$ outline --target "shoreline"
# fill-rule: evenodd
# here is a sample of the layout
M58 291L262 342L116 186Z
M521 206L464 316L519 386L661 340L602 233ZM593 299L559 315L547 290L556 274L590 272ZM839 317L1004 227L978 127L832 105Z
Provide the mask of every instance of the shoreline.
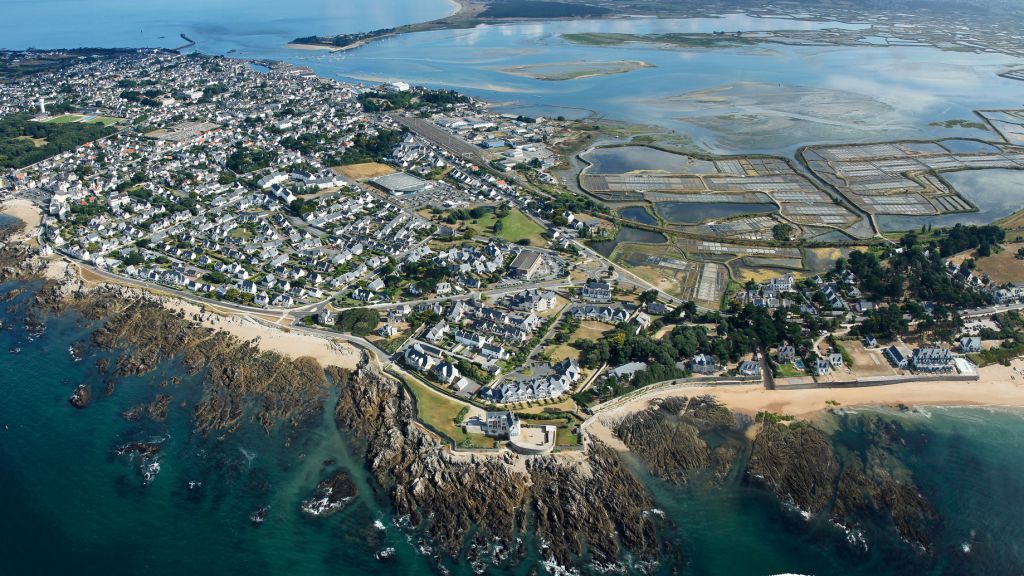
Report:
M621 451L626 448L611 429L616 421L630 414L648 409L652 401L672 397L710 395L734 412L753 417L759 412L765 411L794 417L798 420L817 420L829 410L855 410L859 408L916 408L939 407L986 408L1012 410L1024 410L1024 359L1019 358L1012 361L1011 366L993 365L979 369L980 380L972 382L916 382L857 388L832 388L789 390L768 390L758 385L694 386L665 390L635 399L594 416L591 424L587 428L588 433Z
M362 349L339 338L329 338L293 331L290 326L280 325L270 326L273 322L246 312L223 311L212 305L200 304L175 296L132 285L114 282L105 278L89 279L76 263L62 258L51 262L45 275L52 280L77 282L88 290L109 286L133 291L158 303L170 311L183 313L185 317L200 326L227 333L243 341L253 341L261 350L279 353L293 360L304 357L314 358L324 369L331 366L352 370L357 368L362 358Z
M882 408L899 406L916 407L941 406L1024 409L1024 359L1015 359L1010 366L995 365L979 368L979 380L966 382L932 381L907 382L863 387L783 389L770 390L758 385L744 384L713 386L685 386L662 390L636 399L596 415L597 420L619 417L646 409L652 400L681 396L713 396L732 411L753 416L759 412L766 411L810 420L828 409Z
M19 241L23 242L32 240L36 238L42 221L43 215L42 211L32 202L23 198L11 198L0 203L0 213L16 218L24 223L25 229L11 236L11 241Z

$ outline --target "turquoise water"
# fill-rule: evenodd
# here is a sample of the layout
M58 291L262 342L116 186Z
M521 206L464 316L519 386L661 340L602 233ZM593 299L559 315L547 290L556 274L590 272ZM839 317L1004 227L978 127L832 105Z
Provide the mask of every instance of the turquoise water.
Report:
M90 327L68 317L51 319L42 334L31 335L8 308L0 338L0 505L9 521L0 526L0 574L166 574L431 574L430 559L415 552L416 540L396 529L390 509L326 411L321 419L290 435L278 429L269 435L251 425L223 438L194 436L190 431L190 411L199 391L194 378L163 388L161 383L181 370L171 361L149 375L120 379L113 395L106 398L93 353L75 362L67 347L88 337ZM660 572L703 576L794 573L822 575L1017 574L1024 566L1024 526L1017 515L1024 498L1024 417L1018 412L947 408L923 413L875 412L904 426L895 454L909 469L922 492L943 517L936 559L918 557L882 527L870 533L867 554L849 548L843 532L824 520L807 521L734 473L720 487L698 478L682 489L652 478L630 457L631 464L676 528L668 544L685 556L686 563L665 565ZM347 469L360 489L356 501L331 518L309 519L297 509L327 470ZM160 473L146 486L134 461L114 454L115 447L134 441L161 441ZM157 392L175 395L168 422L124 421L121 411L152 399ZM846 450L867 450L857 414L839 419L837 439ZM94 402L80 411L66 402L71 389L83 381L93 384ZM252 527L247 516L262 504L271 506L265 524ZM396 548L396 558L386 564L376 560L373 553L387 546ZM536 565L528 559L512 573L525 574ZM31 294L25 294L4 306L18 308ZM452 573L465 575L470 569L459 565Z
M8 520L0 530L0 574L169 574L330 574L340 566L349 574L366 573L384 566L373 556L377 550L395 546L398 558L387 565L389 574L422 574L430 569L426 559L416 553L375 498L360 460L354 460L326 410L324 418L296 434L285 448L286 435L248 426L222 440L192 435L189 414L199 391L194 378L164 389L159 383L181 371L171 362L149 375L120 379L113 396L105 397L103 381L95 367L96 355L74 362L67 347L89 335L88 328L67 317L49 321L45 333L34 339L6 313L0 337L0 469L0 507ZM302 516L298 507L329 469L348 469L360 487L358 500L333 517L313 519ZM115 448L131 441L161 441L160 473L146 486L134 461L114 454ZM120 412L153 399L158 392L175 396L167 422L125 421ZM85 410L77 410L67 402L68 394L80 383L92 383L94 400ZM255 528L247 518L258 506L271 506L265 524ZM374 528L374 520L383 520L386 530ZM202 482L202 487L189 489L191 481ZM180 401L188 402L188 409L177 409Z

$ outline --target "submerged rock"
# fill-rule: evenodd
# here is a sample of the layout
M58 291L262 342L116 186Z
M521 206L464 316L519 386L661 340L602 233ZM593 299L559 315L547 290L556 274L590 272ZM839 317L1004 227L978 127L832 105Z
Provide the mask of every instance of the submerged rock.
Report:
M167 416L170 403L174 398L170 395L160 394L146 406L147 413L150 419L157 422L163 422Z
M357 495L357 490L355 484L349 474L340 470L335 472L319 483L312 498L307 499L302 502L300 508L302 512L310 516L318 517L331 515L345 508Z
M261 526L265 521L269 512L270 507L269 505L265 505L259 507L250 514L249 517L250 522L255 526Z

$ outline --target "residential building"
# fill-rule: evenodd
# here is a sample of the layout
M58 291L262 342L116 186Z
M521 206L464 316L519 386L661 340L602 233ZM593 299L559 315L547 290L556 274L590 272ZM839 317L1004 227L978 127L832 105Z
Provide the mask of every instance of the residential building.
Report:
M934 347L928 348L919 348L914 350L912 354L911 363L915 370L927 372L949 372L953 370L953 358L951 352L946 349Z
M506 437L511 439L516 437L520 434L521 428L521 424L518 417L510 411L503 411L499 412L490 412L486 413L485 430L486 435L499 438Z

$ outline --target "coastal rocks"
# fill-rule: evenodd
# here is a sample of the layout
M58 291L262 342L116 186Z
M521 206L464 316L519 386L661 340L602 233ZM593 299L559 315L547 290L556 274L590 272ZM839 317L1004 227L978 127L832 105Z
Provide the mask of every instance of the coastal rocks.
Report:
M162 422L166 419L170 403L174 398L170 395L166 395L162 394L157 396L154 400L147 405L146 410L150 419L156 422Z
M113 363L111 372L118 377L147 373L171 358L180 358L189 374L203 374L203 396L194 409L195 428L201 433L236 430L244 421L256 421L267 431L283 420L293 428L322 413L327 394L328 384L324 371L315 358L290 359L273 352L262 351L252 342L242 341L230 334L201 326L166 308L154 296L132 289L120 287L102 287L87 291L68 287L65 283L41 291L37 299L39 306L56 311L73 311L90 320L103 322L92 336L92 344L100 349L120 351L120 355ZM112 394L114 379L110 378L110 390Z
M152 482L160 472L161 468L158 457L161 447L160 442L133 442L122 445L115 450L115 454L119 456L125 456L129 458L129 461L135 464L138 473L142 481L142 485L146 486Z
M788 425L766 421L754 442L747 473L752 482L765 485L782 500L796 506L807 515L827 514L833 522L847 531L852 545L867 549L861 526L865 525L890 526L917 552L928 554L934 551L933 539L941 520L935 510L922 495L896 457L887 450L889 445L902 444L898 431L883 423L875 430L880 434L867 436L869 447L860 453L847 449L837 450L836 440L808 423L796 422Z
M409 526L423 531L431 543L424 542L424 549L436 548L454 558L471 545L469 534L488 536L488 545L501 550L515 550L515 541L531 527L545 560L562 566L617 565L630 555L634 561L653 562L659 559L656 520L643 512L653 506L645 487L628 472L615 452L598 443L579 457L565 458L550 456L530 459L521 467L516 456L455 455L415 423L413 403L405 388L367 367L365 362L341 390L335 420L365 443L367 465L378 483L387 489L398 517L407 517ZM501 561L516 560L500 554Z
M613 425L614 434L644 463L652 474L675 484L685 484L695 478L714 478L727 490L726 478L736 476L739 481L768 490L786 506L798 510L804 518L824 517L845 531L852 549L864 551L869 547L868 537L881 531L894 530L913 549L924 554L934 551L934 539L942 520L921 493L898 455L904 450L912 451L926 440L889 420L870 416L846 417L838 424L845 434L832 434L804 421L787 422L764 414L752 440L744 435L752 420L733 413L710 397L672 397L653 401L648 409L625 416ZM857 445L846 445L856 439Z
M83 409L90 404L92 397L91 385L85 384L79 384L73 391L68 400L72 406L79 409Z
M762 483L782 499L811 514L816 514L828 507L840 468L828 436L823 432L805 423L787 425L767 421L754 441L747 469L748 476L755 481Z
M608 567L620 564L623 551L628 550L636 562L652 562L660 558L655 520L645 512L655 506L645 487L624 466L617 454L605 445L597 443L591 448L585 461L576 465L553 456L526 461L532 482L530 495L537 535L546 543L548 558L562 565L572 565L575 560L587 556L592 563Z
M737 418L727 408L716 403L712 397L687 398L683 397L672 397L653 402L649 409L628 415L616 424L613 431L631 451L641 458L653 475L677 484L686 484L691 471L703 470L713 466L719 479L728 473L738 449L730 445L710 446L701 435L710 430L723 430L738 429Z
M262 525L265 521L269 512L270 507L269 505L265 505L259 507L252 512L249 516L250 523L254 526L258 526Z
M310 516L317 517L328 516L341 510L357 496L356 486L349 474L340 470L335 472L319 483L312 497L302 501L300 508L302 512Z

